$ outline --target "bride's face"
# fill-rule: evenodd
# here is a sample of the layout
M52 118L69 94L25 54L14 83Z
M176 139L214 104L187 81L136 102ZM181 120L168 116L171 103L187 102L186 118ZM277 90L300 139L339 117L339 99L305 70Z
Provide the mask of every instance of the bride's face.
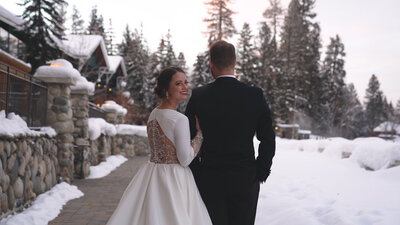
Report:
M187 99L189 95L189 91L188 82L184 73L180 72L176 72L178 73L174 74L169 85L168 94L168 98L178 100L176 101L181 101Z

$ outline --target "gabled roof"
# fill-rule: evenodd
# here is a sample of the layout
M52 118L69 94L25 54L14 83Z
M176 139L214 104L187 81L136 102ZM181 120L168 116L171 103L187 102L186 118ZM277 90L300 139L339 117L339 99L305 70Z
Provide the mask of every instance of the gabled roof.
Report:
M110 65L108 57L107 52L103 38L99 35L66 35L64 40L58 43L60 49L66 54L73 58L78 59L82 62L86 62L91 56L98 47L100 46L102 52L105 59L105 62L107 66L107 69L110 69Z
M25 22L22 18L15 15L0 5L0 21L1 21L19 30L22 30L24 22Z
M119 56L108 56L109 62L110 64L110 68L109 69L110 73L115 73L117 70L120 65L123 73L124 78L126 75L127 77L127 73L124 61L123 62L123 57Z

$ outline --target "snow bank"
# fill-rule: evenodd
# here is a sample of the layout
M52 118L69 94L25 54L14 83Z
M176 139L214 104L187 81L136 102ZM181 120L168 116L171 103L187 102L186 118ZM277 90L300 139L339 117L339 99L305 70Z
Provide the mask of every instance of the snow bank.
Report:
M0 136L3 136L11 138L15 137L26 136L39 137L37 136L47 135L51 137L56 136L57 134L53 128L49 127L43 127L38 131L30 130L26 123L20 116L15 114L16 113L9 113L7 117L5 115L5 111L3 110L1 111L0 112Z
M64 182L59 184L58 184L48 191L38 196L31 206L22 212L14 215L9 216L0 221L0 225L46 225L50 221L57 217L61 211L63 206L70 200L81 197L84 195L76 186L68 184Z
M387 141L379 138L359 138L354 140L354 147L353 152L350 158L358 162L361 167L368 168L374 170L384 169L390 167L388 166L393 165L396 160L400 160L400 143L396 143L391 141Z
M90 166L90 175L86 178L89 179L95 179L107 176L109 173L118 167L126 161L128 159L121 155L113 155L106 158L106 161L102 162L96 166Z
M104 119L100 118L90 118L88 119L89 129L89 135L91 140L95 140L96 139L102 134L110 136L115 136L117 132L116 133L116 129L114 125L107 122Z
M400 160L400 143L398 142L388 141L380 138L372 137L367 138L359 138L354 140L350 140L342 138L330 138L322 140L292 140L277 138L277 151L283 150L294 150L310 152L318 152L330 157L338 158L342 158L347 155L350 156L350 160L356 162L360 167L376 170L385 169L394 164L394 162Z
M1 21L6 23L12 26L12 27L16 27L20 30L24 29L23 28L23 24L26 22L20 17L15 15L8 10L3 7L0 4L0 15Z
M100 108L107 112L115 112L119 114L126 115L127 111L128 110L118 104L114 101L110 100L106 101L105 102Z
M120 125L116 125L117 133L121 135L136 135L144 137L147 137L147 128L146 126L142 126L125 124L118 124Z

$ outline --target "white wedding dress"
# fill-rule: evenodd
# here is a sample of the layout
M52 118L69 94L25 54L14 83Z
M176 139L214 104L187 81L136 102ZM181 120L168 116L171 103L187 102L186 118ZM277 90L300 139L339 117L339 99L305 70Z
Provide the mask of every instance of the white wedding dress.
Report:
M121 199L117 208L107 223L109 225L210 225L212 224L205 206L201 198L193 177L192 173L188 166L197 153L201 144L202 138L200 133L191 143L190 138L189 122L186 116L174 110L156 108L151 112L147 125L147 130L151 151L150 162L146 163L138 172L127 187Z

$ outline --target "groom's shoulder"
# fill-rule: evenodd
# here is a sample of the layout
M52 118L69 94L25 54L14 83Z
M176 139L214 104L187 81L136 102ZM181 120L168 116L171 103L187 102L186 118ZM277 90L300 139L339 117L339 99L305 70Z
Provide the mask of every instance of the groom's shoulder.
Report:
M195 95L201 95L207 92L207 90L211 87L212 83L204 85L203 86L197 87L192 90L192 94Z
M255 95L259 95L263 93L263 90L260 88L256 86L252 86L243 82L239 82L242 89L244 89L244 91L246 91Z

